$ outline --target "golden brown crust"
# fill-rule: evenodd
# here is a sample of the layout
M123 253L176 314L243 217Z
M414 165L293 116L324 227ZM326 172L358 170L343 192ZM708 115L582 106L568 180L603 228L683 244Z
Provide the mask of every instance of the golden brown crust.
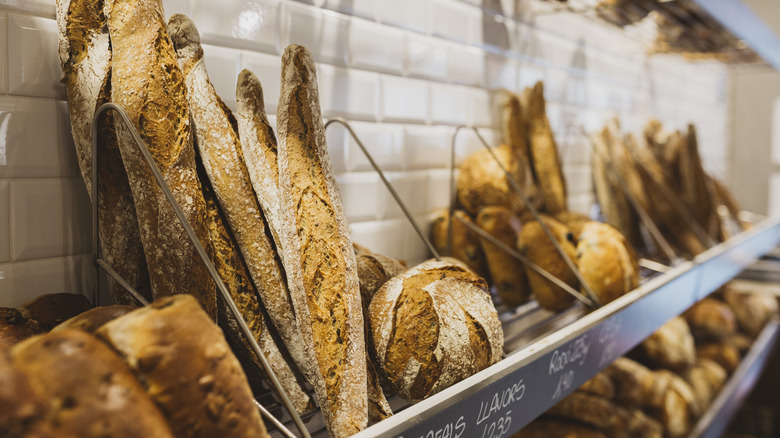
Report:
M658 386L654 374L645 366L625 357L620 357L604 369L603 373L609 377L615 388L615 400L623 405L634 407L641 407L654 404L660 397L662 388Z
M641 343L641 347L651 363L657 366L673 370L680 370L689 367L695 363L696 357L696 353L693 336L687 323L683 318L679 316L671 319Z
M445 209L441 209L434 212L431 228L431 242L439 253L460 260L478 275L487 278L488 274L488 269L479 236L467 226L460 220L473 224L472 220L466 212L459 210L454 211L452 234L452 247L450 251L447 245L447 238L449 230L449 212Z
M531 172L530 163L529 135L528 134L529 124L523 107L518 96L506 90L502 90L500 97L502 101L501 106L502 131L503 143L509 145L516 155L524 158L526 166L526 172Z
M586 223L582 228L577 246L577 265L584 280L596 295L602 304L607 304L637 287L639 283L639 267L635 254L622 234L610 225L594 221Z
M615 397L615 386L609 376L605 372L600 372L584 383L578 390L579 391L599 396L606 399L611 399Z
M584 214L570 211L563 211L557 213L552 216L553 218L569 228L574 235L575 239L579 240L579 235L584 224L591 221L590 217Z
M716 241L722 240L722 225L716 209L714 188L704 169L699 152L696 131L693 125L689 124L677 162L677 173L680 183L679 188L682 202L688 207L694 218L708 235Z
M175 435L183 437L206 437L223 436L246 437L266 437L267 433L253 401L252 393L240 365L227 344L221 331L201 309L193 297L185 294L159 299L147 306L108 323L98 330L97 334L111 345L122 357L168 420Z
M730 375L739 365L741 357L739 349L734 345L727 341L721 341L715 342L704 343L698 346L696 350L696 354L701 359L708 359L713 361L719 365Z
M110 436L115 437L128 436L173 437L165 419L144 390L119 357L108 347L91 335L80 330L66 329L56 332L34 337L16 345L12 350L12 358L17 367L22 367L34 391L38 394L45 394L47 405L47 420L55 436L72 436L91 437Z
M757 337L770 318L780 312L778 305L777 299L774 295L740 290L732 286L726 286L723 294L723 298L733 311L741 330L753 337Z
M68 329L77 329L91 333L93 333L104 324L110 321L126 314L135 309L133 306L119 305L113 305L109 306L104 306L91 309L64 321L52 329L52 332Z
M0 346L0 429L5 437L22 437L39 438L55 436L46 421L46 415L48 411L48 404L45 397L35 391L28 378L21 368L15 366L11 359L10 349Z
M360 283L361 299L365 315L373 296L382 285L391 278L404 272L406 268L400 261L380 254L361 252L356 251L356 263L358 275Z
M567 209L566 200L566 185L556 143L546 114L543 88L543 84L540 80L533 87L524 103L528 121L528 130L531 164L541 196L545 212L553 214Z
M480 239L481 246L486 260L490 276L490 280L502 302L509 306L517 306L529 300L531 291L525 271L525 265L517 259L486 239ZM480 209L475 221L477 225L510 248L514 248L516 244L518 235L522 226L519 219L508 209L498 206L491 206Z
M123 107L149 150L165 181L170 188L201 243L209 253L211 247L205 222L205 205L195 167L195 153L184 77L177 63L176 56L170 41L159 0L142 0L124 1L108 0L104 7L113 50L111 99ZM212 318L216 317L216 296L214 283L176 216L167 202L124 125L117 120L116 127L121 153L130 183L155 297L183 293L191 293Z
M737 324L735 315L727 304L713 298L707 297L698 302L688 309L682 315L688 323L692 332L697 340L714 339L721 339L732 335L736 333Z
M712 360L704 358L699 358L694 366L680 374L691 387L696 397L698 405L703 408L708 406L721 389L727 377L727 373L722 367Z

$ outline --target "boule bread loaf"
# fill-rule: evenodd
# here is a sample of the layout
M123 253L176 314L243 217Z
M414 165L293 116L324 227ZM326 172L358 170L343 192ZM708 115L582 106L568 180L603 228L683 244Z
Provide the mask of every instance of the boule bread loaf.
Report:
M408 400L421 400L491 365L502 358L503 332L484 280L473 273L463 263L451 258L446 258L441 261L428 260L389 280L375 295L369 309L370 322L372 333L371 340L377 361L387 379L401 396Z
M592 221L583 225L576 248L577 260L577 265L584 280L590 287L602 305L610 302L627 293L637 287L639 283L639 267L634 251L621 233L608 224Z
M315 66L309 50L301 46L291 45L286 48L282 60L282 81L280 99L277 111L278 157L282 218L282 252L293 306L308 360L316 366L308 379L314 388L330 435L337 437L349 436L365 428L367 423L367 388L364 326L357 270L348 224L328 154L319 101Z
M713 361L719 365L729 374L733 373L739 365L741 358L741 354L739 348L735 345L727 340L723 340L715 342L708 342L697 345L696 354L699 359L708 359Z
M610 377L604 372L600 372L596 374L577 389L579 391L599 396L606 399L613 399L615 396L615 386Z
M365 248L354 245L355 249L356 264L360 285L361 296L364 313L367 311L373 296L382 285L391 278L402 273L408 268L399 261L390 257L375 253Z
M502 302L508 306L517 306L529 300L531 292L525 270L525 266L522 262L485 238L480 238L481 247L484 254L491 282ZM496 206L490 206L481 208L475 220L475 224L490 234L509 248L514 248L516 244L518 235L522 227L519 219L509 210L504 207Z
M184 77L177 63L177 57L170 41L160 0L106 0L104 7L112 48L111 99L123 107L152 156L164 179L204 248L209 252L211 247L206 226L205 204L195 166L195 151ZM119 141L119 147L132 191L154 297L185 293L193 294L212 318L216 318L216 292L214 283L183 227L163 194L131 136L120 119L115 118L115 127Z
M702 408L699 404L694 392L690 385L683 380L679 375L667 370L659 370L654 372L659 378L664 379L669 383L661 404L650 409L651 414L662 424L667 436L672 437L686 437L694 425L695 420L702 413Z
M773 294L765 293L752 292L740 289L731 285L727 285L724 290L723 297L725 301L731 308L737 320L740 329L752 337L757 337L771 317L779 312L777 299Z
M479 235L461 221L474 224L472 218L465 212L461 210L454 210L452 224L450 224L449 210L445 209L439 209L434 212L431 227L431 240L434 247L440 254L452 257L464 263L473 271L479 275L487 278L488 270ZM448 248L448 236L450 225L452 229L452 248Z
M689 326L694 337L699 341L726 338L736 333L737 327L737 321L734 313L726 303L710 297L706 297L698 302L688 309L682 314Z
M681 377L690 385L698 402L699 406L704 407L708 406L718 393L724 384L727 377L727 372L722 367L712 360L699 357L695 365L681 373Z
M99 122L98 132L97 195L92 194L92 130L95 111L103 104L110 100L111 86L111 49L102 0L56 0L56 11L59 42L59 56L66 88L71 129L81 175L92 201L98 204L98 230L103 256L108 264L139 293L150 300L151 296L150 281L140 237L133 198L118 146L112 112L105 113ZM131 304L135 300L109 276L109 289L116 304Z
M62 322L68 319L93 308L90 302L85 295L69 293L55 293L53 294L44 294L22 305L20 308L25 317L36 321L48 329L50 329Z
M76 329L67 329L31 338L13 347L11 353L13 363L26 374L33 391L46 399L46 418L54 436L105 437L141 436L146 437L174 437L168 424L147 393L117 354L94 336Z
M144 308L138 309L106 324L96 333L115 349L145 388L167 419L176 437L266 437L267 433L254 402L249 385L238 361L231 351L221 332L191 295L178 295L159 299Z
M652 365L672 370L682 370L691 366L695 363L697 355L693 336L687 323L682 317L678 316L669 320L640 344L641 349Z
M608 436L626 438L634 437L651 438L660 438L664 435L661 425L656 421L648 417L636 409L627 409L599 396L580 391L576 391L554 405L547 411L548 415L560 417L581 422L604 431Z

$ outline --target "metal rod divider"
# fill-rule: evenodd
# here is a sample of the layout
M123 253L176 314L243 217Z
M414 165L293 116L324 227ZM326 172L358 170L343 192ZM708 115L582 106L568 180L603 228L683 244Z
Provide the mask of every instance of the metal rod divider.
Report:
M97 109L93 118L92 133L92 144L93 238L97 233L98 222L97 205L97 137L98 123L100 116L110 109L120 116L146 162L160 188L173 209L176 215L216 285L218 290L227 304L253 351L260 361L268 377L303 437L310 438L309 433L276 376L248 326L217 272L209 257L166 183L153 158L127 114L122 107L114 103L108 102ZM98 241L96 237L93 241L93 253L97 266L104 267L104 263L98 263ZM273 422L287 435L293 436L291 432L274 418ZM259 409L265 416L271 415L267 410ZM97 296L97 282L94 289ZM112 276L119 276L113 271ZM95 277L98 277L96 268Z
M411 213L392 185L387 179L379 165L375 161L362 142L352 128L348 121L339 117L330 119L326 122L324 128L326 129L334 123L338 123L344 126L350 134L366 157L373 168L377 173L382 181L393 197L422 241L437 260L441 260L440 255L428 238L424 234Z

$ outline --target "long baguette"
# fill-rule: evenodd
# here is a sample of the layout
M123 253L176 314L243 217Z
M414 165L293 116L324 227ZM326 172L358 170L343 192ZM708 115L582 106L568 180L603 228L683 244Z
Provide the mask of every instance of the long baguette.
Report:
M56 10L59 40L59 55L67 92L71 129L81 174L91 198L95 202L92 192L92 134L93 116L97 108L110 99L111 51L102 0L57 0ZM113 126L112 113L104 114L98 129L98 203L99 235L104 257L110 266L135 289L147 298L151 298L151 289L137 222L134 203L127 176L123 166ZM132 304L132 299L117 282L109 279L109 288L115 303Z
M184 79L169 38L160 0L107 0L104 7L113 50L112 69L112 100L123 107L134 124L202 244L208 251L211 247L208 237L205 203L195 168L195 153ZM214 283L179 221L162 193L125 126L117 119L116 128L119 140L119 146L134 198L140 231L155 297L184 293L192 293L211 317L216 317L216 296Z
M309 51L302 46L292 45L286 48L282 60L282 83L280 100L277 112L277 130L279 137L279 169L282 206L282 236L289 287L307 353L317 365L317 378L312 381L330 434L336 437L351 436L367 425L367 382L363 319L356 265L346 219L328 155L319 103L315 66Z

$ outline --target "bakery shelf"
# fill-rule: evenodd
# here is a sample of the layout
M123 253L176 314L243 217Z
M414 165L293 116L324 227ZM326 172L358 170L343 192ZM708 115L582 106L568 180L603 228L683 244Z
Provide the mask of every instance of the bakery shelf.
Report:
M637 289L605 306L587 313L581 309L582 316L559 329L553 331L510 353L500 362L467 379L404 410L356 435L360 438L375 437L451 437L499 438L510 435L524 426L620 356L626 353L667 321L680 313L730 279L780 243L780 218L767 220L703 253L692 261L685 262L644 283ZM505 325L506 332L512 328Z
M769 358L780 333L780 319L776 318L769 321L742 361L708 409L700 419L689 437L694 438L704 438L717 437L722 435L736 411L740 408L745 399L757 382Z

